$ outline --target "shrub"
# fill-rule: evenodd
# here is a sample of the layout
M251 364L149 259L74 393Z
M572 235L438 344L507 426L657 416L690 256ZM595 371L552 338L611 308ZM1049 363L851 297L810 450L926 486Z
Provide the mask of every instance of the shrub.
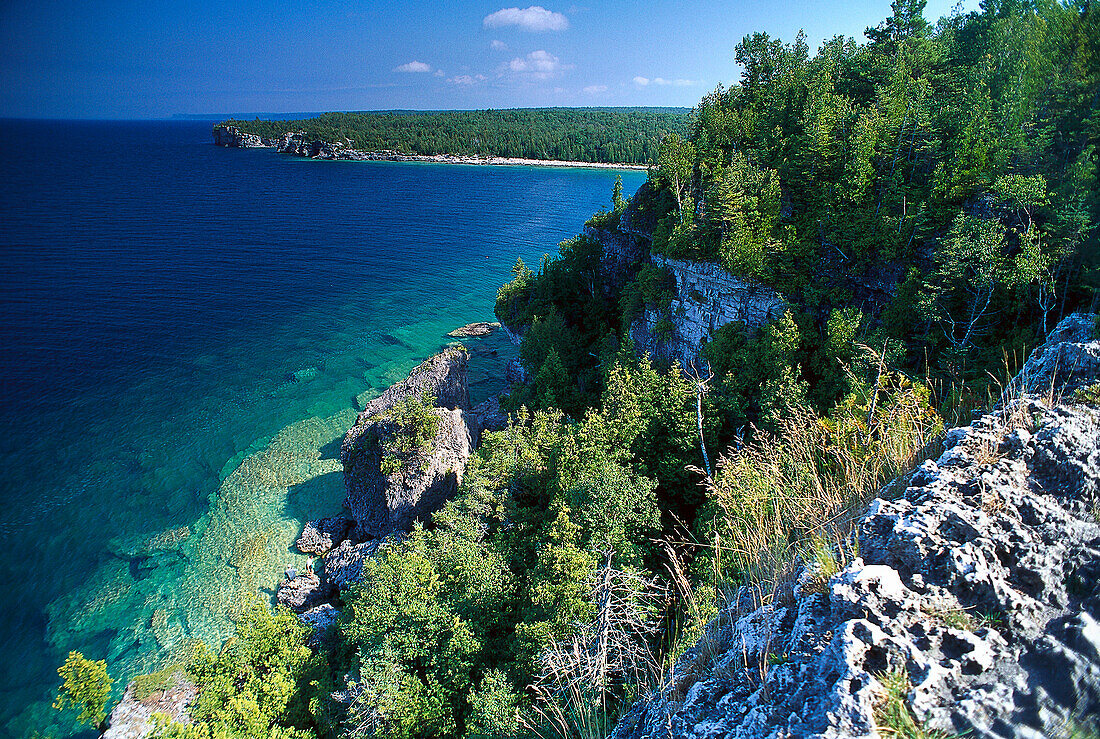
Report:
M71 651L62 666L58 668L58 673L62 680L58 695L53 705L56 710L65 710L69 708L79 709L78 721L95 727L107 717L106 705L109 698L112 681L108 675L105 660L87 660L81 652Z

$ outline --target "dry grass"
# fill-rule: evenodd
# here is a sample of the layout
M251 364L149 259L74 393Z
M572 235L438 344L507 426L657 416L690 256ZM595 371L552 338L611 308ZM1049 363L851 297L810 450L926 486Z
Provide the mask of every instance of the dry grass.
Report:
M880 386L837 407L829 418L820 419L810 412L797 412L782 423L775 437L759 434L752 444L721 459L709 493L715 504L714 537L715 557L720 560L720 575L735 582L758 585L763 593L781 592L804 561L813 560L819 573L834 573L853 555L852 527L868 503L887 485L912 468L943 433L942 421L929 408L927 391L898 374L880 381Z
M660 665L651 648L653 635L657 632L657 617L666 599L665 588L637 573L613 569L609 553L605 565L594 574L590 595L596 614L590 622L577 625L572 635L564 641L553 640L540 656L541 668L539 679L530 687L535 697L532 713L521 720L524 729L540 739L602 739L611 732L625 695L641 690L659 676Z

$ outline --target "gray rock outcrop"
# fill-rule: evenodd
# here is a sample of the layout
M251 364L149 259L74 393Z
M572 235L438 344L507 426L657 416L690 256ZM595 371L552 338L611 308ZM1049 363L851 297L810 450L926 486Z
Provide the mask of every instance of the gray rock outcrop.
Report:
M363 160L376 158L353 148L350 141L342 142L330 142L314 138L303 131L284 133L275 146L278 152L303 157L326 160Z
M149 735L154 728L152 717L154 713L166 714L173 722L185 725L192 723L187 709L198 695L198 689L181 671L170 678L169 685L162 690L156 690L140 701L136 694L136 684L132 682L127 686L122 699L112 711L109 720L109 727L102 735L102 739L141 739Z
M763 606L759 594L745 587L708 626L703 639L677 662L671 680L625 715L614 732L615 739L669 739L681 737L802 738L886 736L875 724L887 672L904 670L910 683L906 699L913 716L928 729L983 739L1066 736L1100 714L1100 523L1096 506L1100 493L1100 408L1081 404L1052 405L1026 396L947 434L943 454L911 472L903 496L876 498L858 524L858 556L823 582L817 565L810 564ZM1036 355L1069 356L1071 347L1057 347L1057 337L1080 338L1080 334L1054 333L1052 343ZM1074 382L1096 382L1100 375L1073 374Z
M753 330L784 314L786 302L778 292L763 285L736 277L714 263L691 262L654 255L650 258L654 265L668 269L676 280L670 313L671 330L663 333L660 327L667 316L647 307L642 316L631 326L631 335L638 353L651 358L680 361L681 366L699 365L702 344L711 339L720 327L738 321Z
M349 540L345 540L336 548L324 555L324 578L326 582L337 588L344 589L350 584L358 581L361 575L365 559L374 555L378 549L379 544L378 540L355 544Z
M355 522L345 518L337 516L307 522L302 533L295 543L296 548L302 553L322 555L337 546L347 538L355 526Z
M509 421L508 413L502 409L499 396L494 396L480 403L471 410L471 416L482 431L499 431L507 428Z
M277 602L296 613L305 612L329 600L335 596L335 588L327 582L322 582L318 575L311 571L307 571L290 578L286 578L280 583L277 593Z
M457 492L478 431L469 427L466 420L470 409L467 381L468 355L463 347L452 347L421 364L404 380L392 386L377 398L369 402L343 440L341 451L347 494L345 504L357 522L356 537L360 539L379 538L409 529L415 519L427 517ZM402 455L396 468L391 465L383 469L383 446L404 432L387 413L405 399L426 399L436 420L436 432L423 449L417 449Z
M1056 395L1068 395L1088 383L1095 382L1100 373L1100 327L1094 314L1076 313L1063 318L1049 335L1046 342L1034 350L1010 388L1010 392L1043 396Z

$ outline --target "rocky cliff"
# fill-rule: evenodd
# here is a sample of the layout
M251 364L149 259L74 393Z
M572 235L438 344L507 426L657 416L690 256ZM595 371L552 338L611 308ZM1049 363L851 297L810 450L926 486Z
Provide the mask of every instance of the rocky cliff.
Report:
M379 538L408 529L415 519L429 515L457 492L477 434L468 424L470 408L467 380L468 356L463 347L452 347L415 368L405 380L394 385L368 404L342 442L341 453L347 492L346 504L357 524L359 538ZM423 449L408 449L395 464L383 464L387 444L405 431L390 412L408 400L427 403L430 414L436 419L434 433Z
M213 130L214 143L219 146L242 148L259 148L276 146L276 140L263 138L255 134L241 132L239 128L232 126L215 126Z
M636 704L615 728L615 739L670 739L676 737L870 737L895 735L883 726L888 683L902 696L908 716L929 731L989 738L1083 736L1100 709L1100 393L1097 388L1100 352L1095 316L1075 315L1062 321L1047 344L1035 351L1017 382L1023 393L972 424L947 433L942 455L912 471L902 496L873 500L858 524L858 557L824 581L816 564L805 565L788 585L769 596L744 587L705 629L704 638L678 661L672 675L648 700Z
M669 314L646 307L642 316L631 326L631 335L637 352L653 358L679 361L683 367L699 363L699 356L703 343L710 340L718 329L729 323L741 322L751 331L782 315L786 308L786 302L778 292L763 285L736 277L716 264L701 262L691 262L654 255L650 258L653 264L670 272L676 282Z

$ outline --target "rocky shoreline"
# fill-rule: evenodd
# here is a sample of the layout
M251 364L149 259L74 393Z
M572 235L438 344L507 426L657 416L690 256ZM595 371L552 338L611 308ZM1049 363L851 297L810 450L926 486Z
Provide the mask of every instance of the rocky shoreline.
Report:
M234 148L274 148L280 153L321 160L415 162L474 165L501 166L532 166L646 171L648 166L643 164L590 162L446 154L432 155L415 155L392 151L364 151L353 148L350 140L343 142L328 142L310 137L304 132L293 132L284 134L278 139L264 138L254 134L242 132L236 126L215 126L213 130L214 143L219 146Z

